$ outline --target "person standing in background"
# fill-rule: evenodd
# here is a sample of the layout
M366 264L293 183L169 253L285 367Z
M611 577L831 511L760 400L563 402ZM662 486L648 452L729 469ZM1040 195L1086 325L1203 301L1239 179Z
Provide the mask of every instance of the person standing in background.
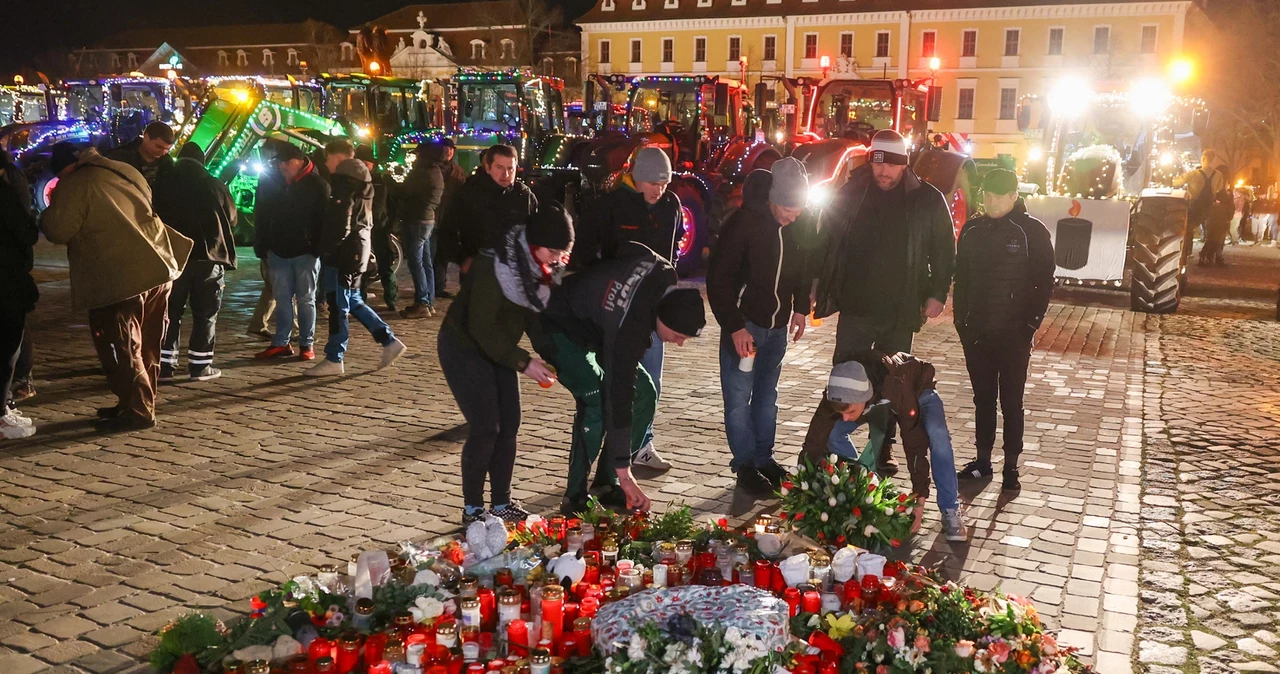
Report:
M438 211L441 222L448 217L447 214L458 191L466 181L467 175L460 165L455 161L456 147L452 138L445 137L440 142L443 148L444 163L441 168L444 180L444 190ZM439 254L439 229L433 231L431 243L436 298L450 299L454 295L447 290L449 261Z
M4 290L0 295L0 438L13 439L29 437L36 432L35 425L12 405L12 392L15 374L25 338L26 315L34 309L39 296L38 288L31 274L34 260L33 247L38 242L39 230L29 207L25 180L16 186L6 171L0 171L0 285Z
M403 184L396 187L395 192L398 198L397 215L404 245L405 254L414 285L414 303L401 312L401 317L416 319L428 318L435 315L433 304L435 297L434 272L429 243L436 228L438 211L443 193L444 181L441 166L443 153L440 144L426 143L417 147L413 166Z
M355 148L355 158L363 163L371 174L374 193L372 207L373 226L371 232L371 245L378 278L381 284L383 301L387 309L393 313L397 312L398 284L395 276L394 255L391 243L391 221L388 202L388 179L385 172L377 170L372 147L368 145L360 145ZM367 277L361 281L362 294L371 283Z
M174 131L167 123L157 121L147 125L142 135L126 144L108 151L103 155L108 159L123 162L138 170L144 177L149 186L153 187L159 175L173 167L174 159L168 155L175 141Z

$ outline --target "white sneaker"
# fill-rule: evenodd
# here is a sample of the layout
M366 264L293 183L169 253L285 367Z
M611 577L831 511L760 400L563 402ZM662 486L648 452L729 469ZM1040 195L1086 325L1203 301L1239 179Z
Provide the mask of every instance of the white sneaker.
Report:
M390 366L406 352L407 348L403 342L397 338L393 338L391 342L382 347L382 354L380 363L378 369L382 369Z
M16 408L9 408L4 418L8 419L12 424L23 426L32 426L34 421L22 414L22 412Z
M335 362L325 359L316 365L303 371L303 375L316 377L323 376L334 376L344 374L344 364L341 362Z
M671 468L672 464L661 457L661 456L654 447L651 440L641 448L634 457L632 461L633 465L640 466L660 471L665 471Z
M959 510L951 510L943 511L942 518L945 539L952 542L963 542L968 540L968 533Z
M18 423L11 414L0 417L0 437L7 439L18 439L30 437L36 433L36 428L32 425Z

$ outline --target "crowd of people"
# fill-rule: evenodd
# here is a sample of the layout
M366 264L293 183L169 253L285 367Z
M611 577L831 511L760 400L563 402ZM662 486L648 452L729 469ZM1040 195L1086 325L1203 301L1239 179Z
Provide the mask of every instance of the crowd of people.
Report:
M265 286L248 331L271 342L256 358L313 360L317 313L328 315L324 359L303 372L309 376L343 375L353 316L379 346L378 368L391 367L408 349L365 299L370 279L379 279L385 308L408 320L432 317L453 263L462 281L438 329L436 349L443 376L469 426L461 458L464 525L490 514L514 522L529 514L511 493L521 417L520 375L547 387L559 381L576 401L562 511L581 512L593 496L609 507L646 510L651 503L632 468L671 469L655 443L654 417L661 394L664 348L701 336L707 318L701 290L680 284L675 268L682 218L668 154L657 146L640 148L612 190L592 200L576 219L559 202L539 200L517 174L520 158L511 145L491 146L469 177L456 165L449 140L418 146L411 170L401 183L378 173L370 148L337 139L313 159L295 145L278 142L257 190L253 241ZM789 157L747 176L741 206L725 223L708 262L705 294L721 330L719 358L725 429L738 490L755 498L777 491L789 472L775 459L778 387L787 348L804 337L809 318L839 314L832 370L804 441L804 456L864 460L886 475L899 468L892 449L900 434L913 492L927 499L934 484L947 540L968 538L958 502L958 481L992 478L998 404L1004 418L1003 490L1017 491L1023 431L1023 394L1034 336L1053 290L1054 257L1047 228L1026 213L1012 172L996 169L985 177L985 214L968 222L957 240L944 196L908 169L908 143L894 131L880 131L867 156L820 215L808 210L809 179L803 163ZM30 272L37 233L67 247L75 309L88 312L94 344L117 403L97 411L102 430L117 433L156 425L156 386L177 377L181 322L189 304L192 315L186 362L190 381L213 380L216 324L227 270L237 265L233 236L238 211L225 186L202 167L200 150L189 144L172 159L173 131L156 123L135 142L107 153L56 145L50 166L60 181L38 223L17 177L0 180L1 272L11 292L0 295L5 438L34 434L33 422L11 406L10 386L25 347L23 321L39 297ZM976 456L958 470L933 364L910 353L914 334L954 296L955 322L974 390ZM413 285L413 301L402 308L390 256L391 231L400 233ZM859 452L850 435L864 424L872 440Z
M1203 241L1198 263L1207 266L1226 266L1223 255L1225 246L1266 244L1275 247L1280 241L1280 202L1274 185L1261 195L1254 194L1252 188L1241 184L1232 185L1227 174L1227 163L1212 149L1203 151L1200 166L1174 180L1174 186L1184 188L1188 194L1188 226L1184 243L1189 251L1195 239Z

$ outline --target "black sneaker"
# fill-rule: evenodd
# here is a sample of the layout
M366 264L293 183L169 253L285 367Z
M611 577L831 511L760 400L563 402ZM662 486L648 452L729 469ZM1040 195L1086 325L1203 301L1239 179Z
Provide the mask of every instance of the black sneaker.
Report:
M607 508L618 511L627 511L627 505L626 494L619 486L611 485L598 491L595 495L600 504Z
M207 381L218 378L222 376L222 371L209 365L207 365L200 369L191 371L190 378L193 381Z
M156 424L156 420L140 417L135 414L122 412L116 416L95 421L95 426L99 432L106 434L122 433L153 428Z
M1004 471L1002 477L1002 491L1019 491L1021 488L1018 471L1016 469L1012 471Z
M465 507L462 516L462 523L463 527L467 527L472 523L482 520L485 514L485 510L482 508L477 509L469 513Z
M438 299L452 299L455 297L454 293L448 291L440 290L435 293L435 297Z
M160 370L158 379L162 382L172 382L175 378L175 371L173 366L163 362L160 366Z
M737 475L737 488L750 495L759 496L769 495L773 493L773 486L767 478L763 475L759 469L751 466L746 466L739 468Z
M580 499L572 499L565 497L562 501L560 509L562 515L569 517L576 517L580 514L586 512L588 508L588 502L586 498Z
M756 468L764 478L769 481L774 491L780 490L782 481L787 477L788 471L771 458L767 463Z
M506 522L523 522L528 518L531 513L523 508L521 504L515 501L514 501L500 507L490 509L489 513L501 519Z
M980 461L975 459L964 466L957 473L958 480L978 480L991 478L993 474L993 468L991 463Z

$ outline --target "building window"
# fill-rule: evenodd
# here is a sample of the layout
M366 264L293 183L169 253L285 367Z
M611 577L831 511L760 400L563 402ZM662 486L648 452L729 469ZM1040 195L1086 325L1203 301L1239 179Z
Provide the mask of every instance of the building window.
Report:
M924 58L931 58L936 55L937 35L936 31L924 31L922 34L922 45L921 56Z
M1100 55L1109 53L1110 49L1110 26L1099 26L1095 28L1093 50L1094 55Z
M1063 48L1065 29L1060 27L1050 28L1049 35L1048 55L1055 56L1061 56L1063 53Z
M298 50L291 48L287 52L287 64L291 66L295 66L299 64Z
M958 105L956 118L963 120L972 120L974 113L975 90L971 88L958 89Z
M248 65L247 51L241 49L236 51L237 59L237 66L244 67Z
M603 0L602 7L602 11L615 11L615 4L614 0Z
M697 5L699 7L710 7L712 4L712 0L698 0Z
M577 68L578 60L573 57L567 57L565 60L565 67L566 75L573 76L577 76Z
M840 33L840 56L846 58L852 58L853 54L853 41L854 37L853 33Z
M679 4L678 0L665 0L664 5L664 9L678 9Z
M878 31L876 37L876 58L888 58L890 55L890 41L891 37L889 32L885 31Z
M808 59L817 59L818 43L818 35L815 33L806 33L804 37L804 54L803 58Z
M224 50L218 50L217 54L218 62L218 67L224 67L229 66L229 54Z
M739 61L741 56L741 37L737 36L732 36L728 38L728 61Z
M471 58L474 60L480 60L485 58L485 45L483 41L478 39L470 41L471 49Z
M262 49L263 57L263 61L262 61L264 68L274 68L274 59L275 53L269 49Z
M112 53L110 56L111 69L119 69L121 62L121 60L118 54Z
M501 59L515 59L515 44L513 40L509 39L504 39L500 41L501 49Z
M601 40L599 43L599 63L603 64L607 64L611 62L611 44L610 40Z
M999 120L1010 120L1015 119L1017 104L1017 88L1001 88L1000 95Z
M542 61L542 74L548 76L554 76L554 63L552 57L544 57Z
M135 54L130 51L127 55L127 60L128 68L132 70L137 68L137 58Z
M348 42L344 42L340 44L341 56L341 61L350 61L354 60L354 45Z
M1154 25L1145 25L1142 27L1140 52L1144 54L1154 54L1157 50L1158 26Z
M962 40L962 57L976 57L977 30L964 30Z
M763 60L767 62L776 61L776 36L772 35L767 35L764 37L763 50L764 55Z
M646 0L633 0L632 9L637 11L646 9Z
M674 39L672 38L662 38L662 63L673 63Z
M694 63L706 63L706 37L696 37L694 47Z
M1005 45L1004 56L1011 57L1020 55L1020 29L1006 29L1005 34Z
M630 42L630 63L637 64L642 63L642 40L638 38L633 38Z

